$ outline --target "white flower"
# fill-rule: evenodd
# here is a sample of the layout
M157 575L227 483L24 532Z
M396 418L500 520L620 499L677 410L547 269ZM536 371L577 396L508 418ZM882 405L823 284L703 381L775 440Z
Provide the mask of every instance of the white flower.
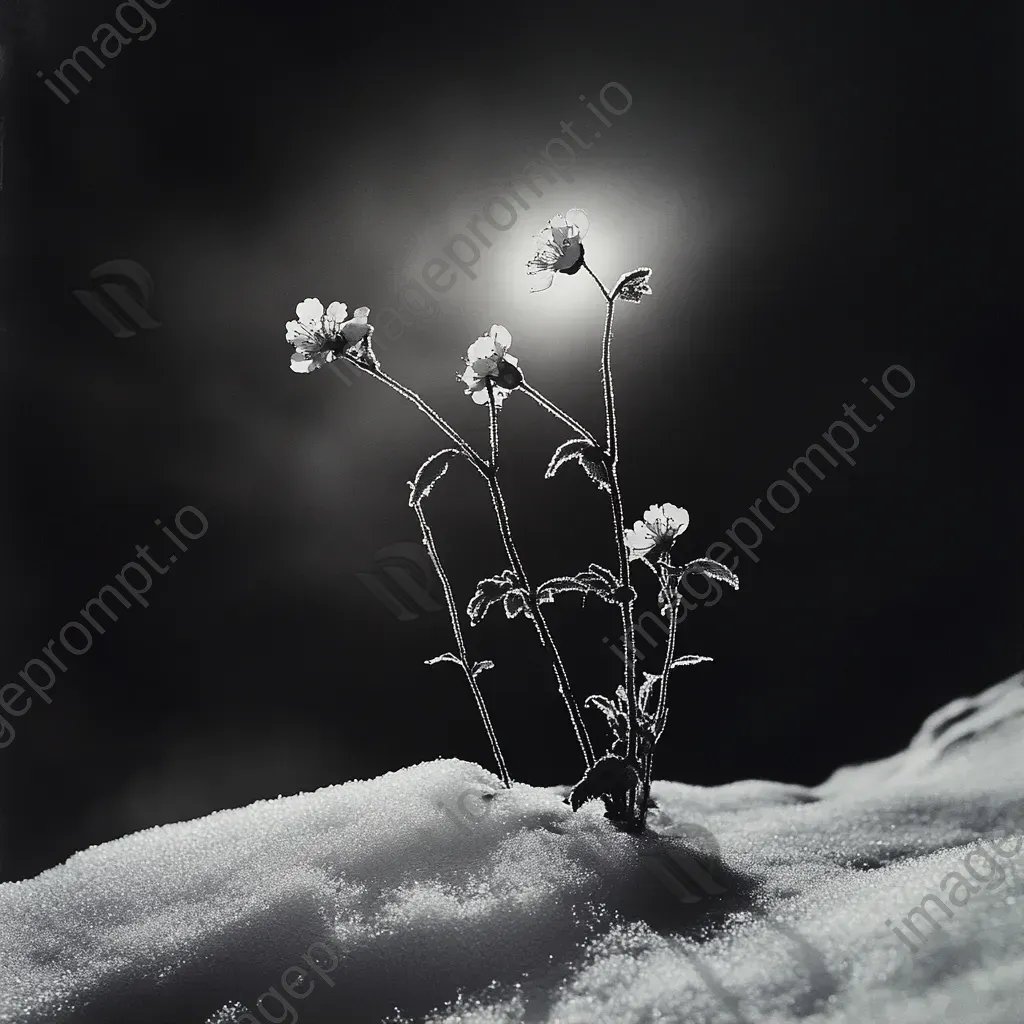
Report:
M537 248L535 254L527 263L527 275L536 275L538 279L531 288L531 292L538 292L550 288L556 272L575 275L583 264L584 252L582 241L589 228L589 219L582 209L570 209L566 215L559 214L552 218L537 237Z
M325 310L318 298L307 298L296 306L297 319L286 323L286 340L297 349L291 358L291 367L294 372L308 373L332 361L341 353L369 368L375 368L379 365L369 345L374 328L368 324L369 307L358 307L350 319L346 320L347 312L346 304L335 301Z
M522 373L518 368L518 360L507 353L512 341L511 333L501 325L492 325L489 334L478 338L468 349L466 358L467 366L460 379L466 386L465 394L472 395L474 403L484 405L488 403L488 380L492 387L495 403L499 407L508 393L524 381Z
M658 506L651 506L644 514L643 520L638 520L632 529L623 530L629 560L653 557L668 553L678 535L685 531L689 523L689 515L686 510L671 504L665 504Z

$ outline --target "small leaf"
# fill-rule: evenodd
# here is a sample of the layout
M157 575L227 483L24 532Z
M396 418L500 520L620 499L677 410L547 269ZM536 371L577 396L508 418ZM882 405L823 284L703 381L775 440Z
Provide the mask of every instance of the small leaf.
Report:
M588 568L591 573L601 576L609 586L609 588L613 588L617 587L619 582L611 571L596 563L591 563Z
M581 437L565 442L556 450L545 473L545 478L551 478L561 466L570 461L577 460L593 481L603 490L610 490L609 480L602 450Z
M516 585L511 569L506 569L496 577L486 578L479 582L475 593L468 606L467 613L473 625L478 624L493 604L503 599L506 593Z
M528 618L532 618L525 591L520 588L515 588L507 591L504 595L503 601L506 614L509 620L513 619L521 613Z
M577 592L586 595L593 593L610 603L616 603L635 598L636 594L631 588L621 588L614 574L593 562L590 567L574 576L555 577L538 587L538 598L546 602L553 600L553 594L568 592Z
M585 700L584 705L592 705L598 708L604 714L615 737L619 739L625 736L628 726L628 721L626 717L615 705L610 699L603 695L592 695Z
M425 661L424 665L434 665L443 662L451 662L461 666L463 662L457 656L447 651L446 653Z
M471 677L475 680L483 671L494 668L495 666L494 662L490 660L484 660L475 663L471 672Z
M606 713L613 716L618 714L617 710L611 700L604 695L597 694L587 697L584 702L584 706L592 704Z
M411 491L409 501L410 507L414 507L427 497L436 483L446 472L452 459L460 454L456 449L445 449L438 452L426 460L418 470L414 481L409 484Z
M714 560L706 558L701 558L692 561L683 566L682 573L697 572L710 578L723 581L737 590L739 589L739 581L735 573L723 564Z
M578 592L586 594L590 589L576 577L563 576L554 578L541 585L538 589L538 597L547 602L553 601L553 594L568 592Z
M670 669L698 664L704 662L712 662L713 658L704 656L692 655L688 655L674 659L670 665Z
M654 683L659 679L658 675L646 672L644 672L644 681L641 685L639 692L638 704L641 710L646 711L648 701L653 688Z
M622 758L614 755L605 755L589 768L583 778L573 789L570 794L570 805L575 812L586 802L593 799L608 797L617 802L624 802L626 794L639 783L638 772Z
M612 297L639 304L643 296L652 294L649 282L653 272L651 268L641 267L634 271L623 275L613 290Z

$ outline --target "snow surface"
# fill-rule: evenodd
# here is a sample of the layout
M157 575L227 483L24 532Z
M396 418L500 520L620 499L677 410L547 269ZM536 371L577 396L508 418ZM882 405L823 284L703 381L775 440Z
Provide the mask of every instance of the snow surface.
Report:
M439 1024L648 1024L780 1024L793 1021L844 1024L1020 1024L1024 1019L1024 730L1024 673L973 698L960 699L930 717L904 752L877 763L841 769L817 789L754 780L710 788L656 782L652 836L639 839L613 831L594 802L572 815L557 789L499 788L496 776L473 764L450 759L153 829L87 850L31 880L0 885L0 1022L93 1024L361 1024L390 1018ZM931 894L943 898L947 913L926 902L941 932L916 915L917 939L902 921ZM965 884L939 886L955 870Z

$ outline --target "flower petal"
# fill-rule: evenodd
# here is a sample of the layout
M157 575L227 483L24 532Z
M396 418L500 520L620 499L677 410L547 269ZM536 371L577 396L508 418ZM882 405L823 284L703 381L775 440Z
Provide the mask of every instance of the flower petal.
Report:
M293 320L286 323L286 341L293 343L300 340L309 340L313 337L310 329L299 321Z
M314 359L307 356L296 353L291 356L290 366L293 371L300 373L307 373L317 368L317 365Z
M472 396L474 403L481 405L487 405L489 401L486 389L474 390Z
M318 298L307 298L298 304L296 308L296 314L299 320L306 324L314 324L319 325L324 314L324 309L322 304Z
M471 363L477 360L494 359L496 358L494 343L493 339L489 336L481 336L468 347L467 354L467 361Z
M566 220L572 229L575 238L580 239L584 238L589 230L590 222L589 218L584 210L577 208L572 208L566 215Z
M656 533L673 537L685 531L689 524L689 513L684 509L669 503L651 506L644 515L644 520Z
M656 539L644 524L638 522L633 529L624 529L623 533L629 560L635 560L643 557L656 546Z
M530 293L540 292L550 288L554 279L554 273L550 270L546 270L541 272L535 272L537 280L530 287Z
M303 337L296 339L293 343L297 353L305 355L314 353L321 348L320 342L314 338Z
M512 344L512 337L510 333L504 326L495 324L490 329L490 336L496 353L503 356Z
M335 301L328 306L326 313L326 317L339 323L345 321L347 314L347 304Z

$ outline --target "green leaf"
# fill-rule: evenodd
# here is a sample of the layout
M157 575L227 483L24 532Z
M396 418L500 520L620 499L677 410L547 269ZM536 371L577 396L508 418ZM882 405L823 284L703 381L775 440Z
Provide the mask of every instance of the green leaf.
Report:
M429 494L436 483L446 472L452 459L461 455L456 449L445 449L438 452L426 460L417 471L414 481L409 483L411 491L409 501L410 507L414 507L422 502Z
M561 466L570 461L578 461L592 480L603 490L610 490L609 480L606 466L604 462L604 454L601 449L582 438L576 438L565 442L555 451L545 473L545 478L552 478Z

